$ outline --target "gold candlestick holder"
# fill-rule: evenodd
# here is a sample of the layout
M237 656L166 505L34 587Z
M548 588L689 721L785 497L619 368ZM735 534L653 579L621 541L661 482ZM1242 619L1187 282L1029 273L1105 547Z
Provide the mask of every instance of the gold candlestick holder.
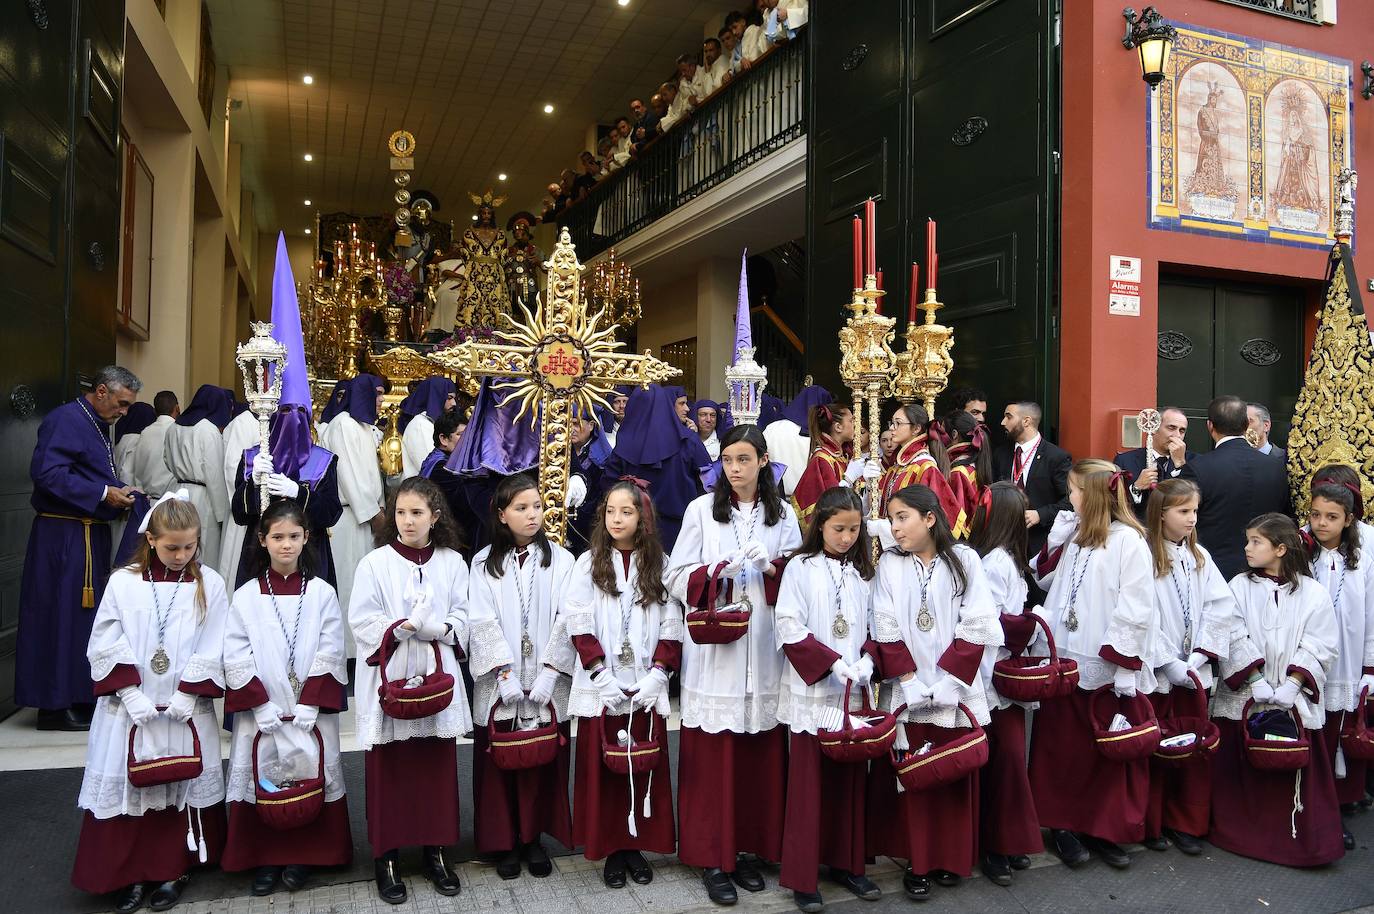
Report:
M875 273L865 276L864 287L854 289L852 298L847 306L852 313L839 333L841 356L839 371L842 380L851 391L856 428L863 428L865 404L868 412L869 441L865 456L870 459L876 454L881 433L880 423L881 401L890 395L896 356L891 346L894 336L896 320L878 313L879 303L886 292L877 288ZM869 507L870 517L878 517L879 499L871 496Z
M943 306L937 299L935 289L927 288L925 292L925 299L916 306L926 314L922 323L909 322L905 333L906 349L895 359L895 375L892 387L894 397L905 404L921 402L929 416L934 417L935 398L946 388L954 363L950 353L954 343L952 328L936 323L936 311Z

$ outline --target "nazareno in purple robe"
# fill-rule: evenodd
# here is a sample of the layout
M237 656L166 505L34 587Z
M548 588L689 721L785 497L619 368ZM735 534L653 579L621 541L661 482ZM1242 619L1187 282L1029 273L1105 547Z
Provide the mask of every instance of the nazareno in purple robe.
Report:
M86 652L95 614L111 569L111 522L121 513L103 503L105 486L116 488L126 485L115 476L109 428L82 397L53 409L40 425L29 471L33 484L31 503L37 514L31 528L24 564L20 596L15 691L16 705L46 709L60 709L95 701Z

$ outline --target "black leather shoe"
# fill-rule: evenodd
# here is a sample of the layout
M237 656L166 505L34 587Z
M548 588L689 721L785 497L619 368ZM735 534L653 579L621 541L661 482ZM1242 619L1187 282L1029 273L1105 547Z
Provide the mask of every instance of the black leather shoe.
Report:
M794 905L805 914L817 914L824 909L824 902L821 894L814 892L793 891Z
M548 854L540 841L537 839L525 846L524 851L529 873L536 878L543 878L549 876L552 871L552 864Z
M632 850L623 852L624 864L632 881L640 885L646 885L652 882L654 874L652 869L640 852Z
M609 888L623 888L626 884L627 871L622 852L616 851L607 856L603 869L603 882Z
M1166 829L1165 834L1174 845L1182 852L1189 855L1200 855L1204 849L1204 842L1198 837L1171 829Z
M980 867L985 876L993 883L1003 887L1012 885L1013 878L1010 864L1006 856L997 854L985 854L982 859Z
M1031 864L1031 859L1029 855L1010 855L1007 859L1010 866L1013 870L1025 870L1030 868Z
M716 904L726 906L735 905L738 900L737 892L729 874L718 868L711 868L703 871L702 880L711 901Z
M958 886L961 880L960 876L950 871L937 869L929 872L928 876L941 886L946 887L953 887Z
M309 882L310 869L307 865L299 864L291 864L285 866L282 871L281 877L283 885L291 892L296 892L303 888Z
M926 901L933 895L930 880L923 875L915 874L908 869L903 876L903 887L906 894L910 899L920 902Z
M1108 865L1117 869L1127 869L1130 865L1130 857L1122 848L1115 843L1091 836L1084 836L1094 852Z
M757 868L753 859L744 855L738 855L736 861L736 869L729 875L735 885L750 892L762 892L766 886L764 878Z
M153 911L167 911L177 904L190 878L189 874L184 874L178 879L161 883L152 893L149 899L149 908Z
M272 866L262 866L255 870L254 877L251 888L251 894L255 896L265 896L271 894L275 889L277 881L282 871L282 867Z
M36 729L40 731L53 731L78 732L90 730L90 718L74 709L45 710L40 709L38 713Z
M830 872L830 877L832 881L848 890L860 899L868 901L875 901L881 897L881 889L866 876L832 868Z
M374 860L375 881L380 899L394 905L404 903L407 898L407 892L405 884L399 878L397 865L398 855L396 851L392 851Z
M1148 836L1142 840L1143 847L1155 851L1166 851L1170 848L1171 843L1167 837L1161 834L1157 836Z
M512 880L518 878L521 873L521 855L519 849L514 849L507 852L496 862L495 869L498 876L504 880Z
M1342 832L1344 846L1346 850L1353 850L1356 846L1356 840L1353 834L1347 829L1343 827Z
M425 874L439 894L447 896L455 896L460 893L461 887L459 879L449 868L444 855L444 848L440 846L424 846L422 858Z
M143 883L134 883L118 891L115 897L116 905L115 909L118 914L131 914L141 908L145 901L145 888Z
M1076 835L1069 830L1053 829L1051 833L1051 849L1069 868L1076 868L1086 863L1090 858L1090 854Z

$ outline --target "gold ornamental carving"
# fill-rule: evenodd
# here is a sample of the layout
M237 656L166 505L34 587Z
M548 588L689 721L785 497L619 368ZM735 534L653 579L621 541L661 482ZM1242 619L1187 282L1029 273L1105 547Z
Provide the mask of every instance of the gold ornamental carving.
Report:
M401 129L392 133L388 140L388 149L392 156L400 158L413 157L415 153L416 141L414 135L410 131Z
M892 348L896 320L878 313L878 304L885 293L876 286L876 275L871 273L865 276L863 288L856 288L848 305L851 315L839 332L841 355L839 371L842 380L852 393L855 428L864 428L864 407L868 409L869 457L878 454L881 402L890 395L896 358ZM870 498L869 512L872 519L878 516L879 498Z
M893 396L904 404L921 402L929 416L935 417L934 405L936 397L946 388L954 363L950 353L954 345L953 328L936 323L936 311L944 305L937 300L936 289L927 288L924 299L916 307L925 312L923 323L909 322L905 334L906 350L896 357L896 369L893 384Z

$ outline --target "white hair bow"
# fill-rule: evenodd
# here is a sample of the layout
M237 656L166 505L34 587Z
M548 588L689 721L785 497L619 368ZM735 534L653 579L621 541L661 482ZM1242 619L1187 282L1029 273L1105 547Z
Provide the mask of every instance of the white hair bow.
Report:
M154 511L164 503L177 500L190 501L188 490L183 487L174 491L165 492L151 507L140 523L138 530L139 534L145 534L148 529L150 519Z

